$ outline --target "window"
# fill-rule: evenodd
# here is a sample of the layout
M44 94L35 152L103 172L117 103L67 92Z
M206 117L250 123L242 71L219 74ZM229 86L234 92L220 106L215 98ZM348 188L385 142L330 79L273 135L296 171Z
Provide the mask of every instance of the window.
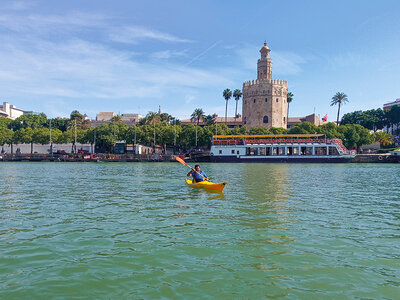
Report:
M276 102L280 101L278 100L280 99L276 98Z
M286 120L285 116L284 118L283 116L283 122L287 121Z
M256 101L256 99L254 99L254 104Z
M259 151L259 155L261 156L265 156L266 154L266 148L264 147L262 148L260 148Z
M245 104L247 104L247 100L245 100Z
M257 148L251 147L246 147L246 155L249 156L254 156L258 155L258 152Z
M263 121L263 123L268 123L268 116L264 116Z
M329 155L339 155L339 153L336 147L337 146L329 146Z
M232 150L232 154L236 153L235 152L235 150Z
M237 151L237 155L239 155L239 151Z
M222 154L222 150L219 150L219 154Z
M268 98L265 98L265 102L268 102Z

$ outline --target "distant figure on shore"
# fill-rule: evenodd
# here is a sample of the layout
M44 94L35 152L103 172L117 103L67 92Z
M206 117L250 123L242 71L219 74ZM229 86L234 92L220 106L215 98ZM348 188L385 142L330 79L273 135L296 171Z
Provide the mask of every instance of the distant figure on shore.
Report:
M198 182L204 181L204 180L208 181L209 180L207 176L204 172L200 170L200 166L199 165L195 165L194 169L191 170L187 175L188 177L192 176L193 177L193 181Z

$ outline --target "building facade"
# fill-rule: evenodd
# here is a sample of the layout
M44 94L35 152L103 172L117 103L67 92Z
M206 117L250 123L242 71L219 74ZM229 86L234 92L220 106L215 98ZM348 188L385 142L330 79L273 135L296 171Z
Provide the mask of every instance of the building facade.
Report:
M13 120L23 115L24 113L24 111L15 107L14 105L11 105L7 102L3 102L2 106L1 104L0 107L0 115L1 117L5 117Z
M242 115L243 125L247 125L249 127L261 127L261 126L269 128L274 127L278 127L287 128L287 82L283 80L272 79L272 60L269 56L270 50L264 42L264 46L260 50L261 56L257 63L257 80L248 81L243 83L243 96Z
M383 107L384 110L389 110L394 106L400 106L400 98L396 99L395 101L384 104Z

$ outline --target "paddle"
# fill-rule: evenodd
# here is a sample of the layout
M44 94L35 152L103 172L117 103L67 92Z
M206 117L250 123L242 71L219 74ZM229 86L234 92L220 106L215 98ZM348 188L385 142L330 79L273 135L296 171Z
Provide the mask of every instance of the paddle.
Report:
M198 174L204 178L205 179L206 179L205 176L204 176L198 172L193 168L187 164L184 160L179 157L176 157L176 160L182 164L188 167L193 170Z

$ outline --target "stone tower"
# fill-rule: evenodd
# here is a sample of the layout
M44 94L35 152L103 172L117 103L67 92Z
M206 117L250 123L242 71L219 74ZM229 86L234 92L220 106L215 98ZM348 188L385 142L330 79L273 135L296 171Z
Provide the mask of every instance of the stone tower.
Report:
M260 51L261 57L257 63L257 80L248 81L243 83L243 95L242 116L243 124L249 127L261 127L261 126L269 128L274 127L278 127L287 128L287 82L283 80L272 79L272 60L269 56L270 49L266 46L266 41Z

